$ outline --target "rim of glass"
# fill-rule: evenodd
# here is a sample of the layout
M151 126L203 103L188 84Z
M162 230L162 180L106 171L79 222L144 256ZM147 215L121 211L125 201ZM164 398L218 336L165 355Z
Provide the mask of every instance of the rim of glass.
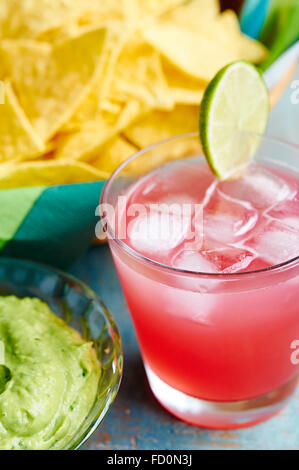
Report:
M67 281L76 285L94 301L97 302L100 307L101 312L110 328L111 328L116 359L121 358L121 368L115 371L114 376L114 381L110 388L110 392L106 402L106 406L97 412L89 426L80 430L80 429L71 437L69 441L62 450L79 450L95 432L106 416L118 393L122 378L123 372L123 349L122 342L119 330L113 316L99 296L86 284L71 274L59 269L43 263L21 258L5 257L0 257L0 264L8 264L12 263L32 267L33 269L46 271L54 273L57 276ZM93 405L94 406L97 402L97 397Z
M299 262L299 255L278 264L272 265L268 267L255 270L251 270L237 273L210 273L198 271L192 271L171 266L159 262L145 256L132 248L122 240L116 236L116 234L113 230L108 221L106 231L109 238L113 239L119 247L138 260L157 268L172 272L173 273L212 278L215 277L228 278L232 279L242 276L242 277L254 274L261 273L275 272L294 263ZM100 203L102 204L106 203L110 188L116 178L129 163L148 151L169 142L186 138L198 137L198 132L192 132L178 135L167 138L145 147L139 150L117 167L105 184L101 196ZM286 147L290 147L298 152L298 158L299 156L299 146L286 140L266 135L251 133L253 135L259 136L264 140L281 145Z

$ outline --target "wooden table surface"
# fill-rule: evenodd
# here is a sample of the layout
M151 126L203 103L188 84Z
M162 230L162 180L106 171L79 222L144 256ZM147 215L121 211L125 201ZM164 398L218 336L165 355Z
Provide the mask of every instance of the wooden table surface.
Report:
M299 449L299 388L291 402L279 415L264 423L246 429L230 431L216 431L190 426L174 418L159 405L153 396L148 385L130 318L108 247L105 245L92 248L72 269L72 273L85 282L96 291L113 314L121 333L124 348L125 362L123 379L118 396L102 425L84 447L91 449L184 449ZM291 94L294 90L289 87L282 100L272 112L269 126L268 133L299 143L299 104L291 104ZM298 68L294 78L299 79Z

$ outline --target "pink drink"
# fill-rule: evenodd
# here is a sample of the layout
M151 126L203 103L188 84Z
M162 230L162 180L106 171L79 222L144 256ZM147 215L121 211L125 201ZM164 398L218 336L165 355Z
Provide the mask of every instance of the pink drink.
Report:
M147 209L146 215L136 213L121 221L126 224L128 235L124 243L141 255L140 259L125 252L111 239L110 245L135 328L151 387L159 401L175 415L192 423L212 427L239 427L265 419L279 410L297 383L298 365L291 362L291 343L299 337L299 273L298 262L288 263L277 268L253 272L289 261L299 254L299 176L294 172L256 163L237 181L218 182L200 157L165 164L162 168L149 173L130 186L127 191L127 209L134 204L140 204ZM162 220L163 212L172 204L179 204L170 209L171 228L166 237ZM203 212L191 211L190 217L181 211L182 204L202 204ZM193 239L189 234L203 227L203 238ZM160 266L145 260L145 257L168 267ZM164 208L149 205L165 203Z

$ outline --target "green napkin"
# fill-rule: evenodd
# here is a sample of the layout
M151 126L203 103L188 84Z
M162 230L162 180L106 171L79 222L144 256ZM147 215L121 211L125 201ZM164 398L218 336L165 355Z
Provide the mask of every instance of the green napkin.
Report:
M95 227L97 220L95 213L105 181L65 185L49 187L35 187L0 190L0 255L24 258L41 262L65 269L69 267L89 246L95 235Z

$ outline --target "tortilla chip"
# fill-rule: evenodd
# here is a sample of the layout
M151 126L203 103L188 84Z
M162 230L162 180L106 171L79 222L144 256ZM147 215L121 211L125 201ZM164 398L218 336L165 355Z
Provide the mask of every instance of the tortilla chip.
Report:
M188 75L183 73L183 72L165 59L162 62L163 66L163 70L165 75L170 93L173 99L176 104L182 104L199 105L201 102L205 88L205 83L200 80L195 79Z
M193 0L167 14L156 23L142 29L143 36L154 48L158 50L173 64L183 72L197 79L209 82L220 68L235 60L243 59L258 62L265 57L266 49L258 42L248 38L240 32L240 28L236 14L231 11L219 14L202 7L208 2L201 0Z
M154 111L150 113L133 126L131 126L123 133L129 142L140 148L144 148L148 146L181 134L197 131L198 127L198 106L189 106L177 105L173 111L168 112L158 111ZM129 164L127 168L128 173L137 174L142 174L155 168L160 164L170 160L179 158L197 149L200 147L198 136L193 139L185 139L171 141L165 144L154 147L146 152L144 156Z
M110 174L122 163L127 159L136 153L140 149L127 141L122 136L118 136L106 145L102 147L97 158L91 162L92 165Z
M22 0L21 2L18 0L1 0L0 7L0 34L2 38L17 38L21 37L26 38L34 38L41 32L46 29L51 29L56 27L66 21L66 15L71 14L72 10L66 6L68 2L69 6L73 3L71 0L54 2L51 0Z
M143 112L142 104L136 101L131 101L124 104L119 103L121 107L121 111L117 114L103 111L98 115L94 121L90 121L73 132L66 135L58 149L55 156L57 158L70 158L85 161L89 161L97 156L99 150L106 142L114 137L138 118Z
M99 127L95 126L84 126L76 132L68 134L66 137L62 135L61 143L55 154L55 159L63 159L87 161L91 159L102 145L117 134L117 128L112 126L107 125L104 119L102 121L98 121Z
M172 109L174 104L168 88L166 80L163 71L159 54L150 46L144 42L137 32L125 45L116 64L114 72L114 79L112 82L109 96L126 100L137 99L149 108L155 107L159 109Z
M120 103L118 103L111 101L107 99L108 100L105 100L101 101L100 106L101 111L104 112L106 112L104 111L117 115L115 114L120 114L121 110L122 107Z
M238 18L234 11L230 10L225 10L221 16L219 23L226 31L230 33L231 41L233 45L238 51L240 57L253 63L258 64L267 58L268 52L267 48L261 43L249 37L244 34L240 34L240 26Z
M198 155L202 154L199 139L196 133L194 137L183 139L170 139L176 136L191 132L197 131L198 125L198 106L188 106L178 105L173 111L169 112L155 111L149 114L133 126L126 130L124 134L128 141L141 148L144 148L163 141L163 144L149 148L135 160L128 164L125 171L129 174L142 175L154 169L168 161L173 160L194 154Z
M152 18L160 16L174 9L185 2L187 0L126 0L126 9L128 13L128 18L133 22L139 22L143 19L147 21Z
M124 134L135 146L142 148L165 139L181 134L196 131L198 130L198 121L199 109L195 106L189 106L177 105L174 110L169 112L165 111L154 111L150 113L136 123L125 130Z
M173 107L174 102L169 92L158 54L150 47L140 42L140 36L126 43L127 33L125 30L116 45L116 50L112 49L111 35L109 39L109 43L106 52L104 52L106 63L104 67L106 73L104 85L101 80L95 81L90 91L70 120L63 128L63 132L70 131L60 142L60 147L57 152L56 158L70 158L88 161L96 156L100 148L109 140L151 109L160 106L164 108ZM116 30L111 34L116 35ZM111 73L111 79L107 78ZM107 98L103 98L107 94Z
M119 23L113 23L113 26L110 25L109 30L107 31L105 43L102 56L102 68L101 73L94 82L85 98L82 101L69 121L64 124L63 129L70 129L79 128L94 122L98 120L101 121L103 117L102 115L103 111L111 111L102 106L102 102L106 103L110 100L108 96L115 69L115 65L123 48L124 43L127 39L127 31L121 31L120 28ZM119 112L121 112L121 108L119 108Z
M72 115L78 106L89 92L93 82L101 72L101 57L105 36L105 28L91 31L80 37L74 38L58 44L47 50L47 46L41 51L39 59L37 52L40 46L32 46L32 42L19 42L7 41L1 46L6 54L6 61L10 60L10 75L21 105L37 133L45 140L51 138L55 133Z
M171 23L183 29L197 33L202 31L210 33L212 37L216 31L214 31L214 23L218 21L221 16L220 2L217 0L190 0L184 2L177 8L171 10L161 18L161 22ZM211 31L211 24L213 25Z
M31 157L37 155L45 149L44 143L35 132L19 104L15 95L9 82L5 82L4 85L5 93L4 100L4 104L1 104L0 121L0 163L11 159L22 159Z
M0 163L0 189L41 185L54 185L76 183L103 180L109 177L108 173L99 170L87 164L80 162L75 162L68 160L50 160L46 161L32 161L15 163L15 162Z
M220 50L219 44L214 41L208 39L200 34L180 29L177 26L170 23L161 25L153 25L143 31L144 38L155 48L161 52L169 61L186 73L198 79L204 80L208 83L219 69L236 59L236 55L234 51L227 49Z
M124 8L119 0L20 0L1 0L0 5L0 37L13 39L20 38L41 39L46 40L47 35L56 32L60 29L66 29L73 24L80 24L99 25L99 18L103 22L105 19L124 18Z
M128 15L128 0L80 0L77 9L77 23L81 25L94 25L105 24L112 21L123 21L127 19ZM72 4L74 5L74 0L72 0Z
M17 77L25 73L22 69L25 62L23 62L23 56L30 55L31 62L33 63L40 60L44 63L50 55L53 47L47 43L41 43L28 39L16 40L0 40L0 76L2 80L13 77L15 75Z
M4 82L1 81L0 84L0 103L1 105L5 104L5 86Z
M211 14L211 10L203 7L204 0L193 0L185 4L181 7L171 12L167 17L169 21L183 29L194 32L195 34L199 32L207 38L220 44L222 50L224 46L234 51L238 58L250 61L254 63L259 63L267 56L267 50L263 44L241 33L239 20L237 14L231 10L226 10L220 14L220 8L217 13Z

